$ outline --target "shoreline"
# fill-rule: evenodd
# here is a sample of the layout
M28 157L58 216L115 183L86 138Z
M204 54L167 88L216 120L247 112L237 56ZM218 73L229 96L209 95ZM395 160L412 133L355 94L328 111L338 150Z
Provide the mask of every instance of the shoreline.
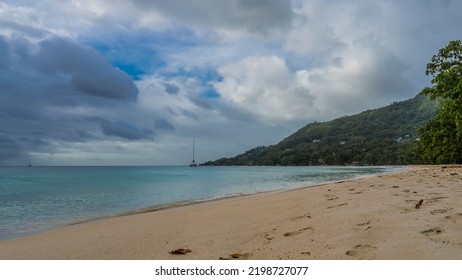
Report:
M218 202L224 200L251 196L255 196L269 194L274 194L294 191L311 188L321 187L327 185L333 184L377 176L383 174L389 174L397 172L402 172L408 168L403 166L395 167L383 166L383 168L387 168L400 169L397 171L386 171L374 174L360 175L352 178L330 181L319 183L315 183L311 185L305 185L297 187L285 189L284 188L273 190L268 190L251 193L243 193L233 194L221 197L207 198L200 200L191 200L165 204L155 206L151 206L139 209L132 210L109 216L103 216L70 223L63 225L64 227L91 222L121 217L153 212L161 211L173 208L183 207L193 205L214 202Z
M399 172L386 172L375 175L294 189L274 191L194 203L110 217L71 225L52 231L19 238L0 241L0 259L213 259L226 258L233 253L251 259L462 259L462 238L454 235L457 225L462 223L461 188L462 166L410 166ZM407 253L390 251L404 238L411 235L407 231L416 227L415 223L421 219L424 223L421 230L415 230L414 240L408 240L412 245ZM172 255L167 252L183 247L192 251L186 255ZM412 209L421 196L424 200L421 211ZM429 192L423 185L424 184L446 186ZM408 221L392 221L399 216L413 217ZM433 226L428 221L439 216L443 219ZM448 200L448 205L429 209ZM399 206L387 204L399 201ZM445 246L445 250L437 249Z
M100 221L120 217L146 213L160 211L167 209L211 202L235 198L265 194L277 193L307 188L317 187L342 181L346 181L369 177L387 173L398 172L406 169L408 167L402 166L376 166L374 167L385 170L376 173L357 175L350 178L321 182L301 182L297 185L287 188L282 187L277 189L264 190L248 193L238 193L217 197L212 197L194 200L194 199L156 205L126 211L112 214L80 219L75 220L58 224L53 224L49 226L26 233L4 238L0 238L0 242L5 241L14 240L58 230L70 226ZM338 167L343 168L346 166L328 166L331 167ZM363 168L367 169L371 166L362 166ZM355 166L352 168L361 168L361 166ZM82 166L86 168L88 166Z

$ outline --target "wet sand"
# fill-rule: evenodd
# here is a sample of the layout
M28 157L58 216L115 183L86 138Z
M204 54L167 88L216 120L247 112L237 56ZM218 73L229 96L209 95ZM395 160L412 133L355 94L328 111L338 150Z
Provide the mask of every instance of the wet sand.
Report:
M159 211L136 214L73 225L54 231L13 240L0 241L0 259L162 259L203 259L207 260L228 259L317 259L328 260L351 259L448 259L462 259L462 166L417 166L403 172L386 174L302 189L275 193L268 193L165 209ZM176 249L184 249L183 254L170 254Z

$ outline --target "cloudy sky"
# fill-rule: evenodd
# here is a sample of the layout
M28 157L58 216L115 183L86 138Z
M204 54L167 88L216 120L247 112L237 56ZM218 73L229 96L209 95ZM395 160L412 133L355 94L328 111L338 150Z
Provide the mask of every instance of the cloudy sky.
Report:
M462 38L462 1L438 0L381 0L373 1L351 0L201 0L191 1L169 0L81 0L0 1L0 165L24 165L30 162L35 165L186 165L192 158L192 140L196 141L196 160L202 162L235 155L257 146L275 144L309 122L324 121L414 97L430 80L425 75L426 62L449 41Z

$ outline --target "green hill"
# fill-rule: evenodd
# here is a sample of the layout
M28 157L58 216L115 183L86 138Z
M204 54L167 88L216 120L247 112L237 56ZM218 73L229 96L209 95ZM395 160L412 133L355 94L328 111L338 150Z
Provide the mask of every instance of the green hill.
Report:
M427 121L435 116L439 105L435 102L430 100L425 96L419 95L409 100L395 103L388 106L373 110L369 110L356 115L342 117L328 122L317 122L308 124L276 145L268 146L259 146L235 157L206 162L202 165L389 165L419 163L419 158L416 152L417 147L415 143L418 139L418 129Z

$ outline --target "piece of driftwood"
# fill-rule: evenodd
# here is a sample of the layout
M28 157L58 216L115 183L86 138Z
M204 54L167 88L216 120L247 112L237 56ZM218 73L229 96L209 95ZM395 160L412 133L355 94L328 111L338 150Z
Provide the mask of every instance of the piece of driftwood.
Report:
M420 201L416 204L415 209L419 209L423 202L423 199L420 199L422 200L418 200Z
M220 257L219 260L232 260L243 259L247 259L252 256L252 253L232 253L234 254L230 254L226 257Z
M193 252L189 249L185 249L179 248L181 249L177 249L169 252L171 254L180 255L184 255L188 253Z

